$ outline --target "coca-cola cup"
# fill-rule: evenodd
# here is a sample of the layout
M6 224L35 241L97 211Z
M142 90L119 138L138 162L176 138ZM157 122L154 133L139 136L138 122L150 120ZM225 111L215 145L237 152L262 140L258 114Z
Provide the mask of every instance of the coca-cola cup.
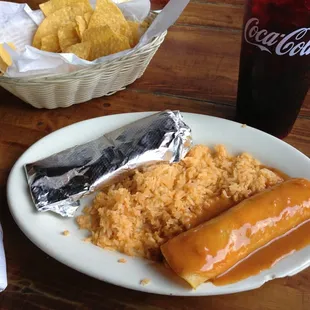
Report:
M291 130L294 124L309 88L310 50L310 0L249 0L246 5L240 61L239 78L237 101L237 121L244 123L262 130L280 138L287 136Z

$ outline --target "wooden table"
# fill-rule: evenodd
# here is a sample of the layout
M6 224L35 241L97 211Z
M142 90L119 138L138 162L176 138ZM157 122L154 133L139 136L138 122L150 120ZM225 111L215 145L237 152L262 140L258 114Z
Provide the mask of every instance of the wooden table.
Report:
M230 119L234 118L241 33L244 0L192 0L187 8L176 24L171 28L165 41L142 78L120 93L63 109L51 110L38 110L31 107L4 90L0 88L0 155L1 221L3 225L9 284L5 292L0 295L0 309L80 309L173 310L182 309L186 310L193 309L258 310L263 309L280 310L286 309L303 310L310 309L310 268L293 277L275 280L254 291L225 296L185 298L160 296L132 291L98 281L69 268L49 257L26 238L14 222L8 210L5 191L7 178L12 165L25 150L36 141L55 130L79 121L105 115L128 112L170 109L213 115ZM310 156L310 99L308 95L292 133L285 140L306 154ZM29 0L29 4L35 9L40 0Z

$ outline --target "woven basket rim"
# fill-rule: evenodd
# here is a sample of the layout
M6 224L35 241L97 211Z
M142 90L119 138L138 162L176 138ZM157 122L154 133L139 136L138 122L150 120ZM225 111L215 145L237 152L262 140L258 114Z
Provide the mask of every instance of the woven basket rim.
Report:
M131 58L136 57L142 54L147 53L152 49L158 45L162 43L168 31L163 32L160 36L154 37L152 41L145 45L140 47L136 52L128 55L121 56L109 61L102 63L91 65L71 72L65 73L45 74L32 76L18 77L14 77L0 76L0 83L11 84L20 84L24 85L28 83L29 84L37 84L42 83L42 84L54 82L58 83L57 82L61 83L67 80L70 80L74 78L82 78L87 73L91 74L95 74L95 71L100 70L108 66L119 65L120 62L126 61ZM152 11L150 13L153 19L159 14Z

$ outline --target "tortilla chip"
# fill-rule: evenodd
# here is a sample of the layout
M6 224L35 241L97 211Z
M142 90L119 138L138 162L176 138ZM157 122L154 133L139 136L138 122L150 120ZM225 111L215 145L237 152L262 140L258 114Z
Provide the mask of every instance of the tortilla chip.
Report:
M127 22L121 11L113 1L109 0L97 0L96 8L90 19L90 21L88 25L88 29L92 28L96 28L108 25L116 34L125 36L129 38L131 35L131 31Z
M41 50L50 52L54 52L56 53L61 51L59 43L58 35L51 34L43 37L42 36L41 43Z
M87 24L88 25L90 21L91 17L93 13L93 11L89 11L89 12L84 13L84 18Z
M56 11L64 7L74 5L78 3L83 3L87 6L89 6L89 10L91 10L92 9L88 0L50 0L50 1L40 4L39 6L42 11L46 17L50 15Z
M88 25L87 22L84 17L80 16L76 16L75 20L76 20L77 27L76 28L77 33L80 39L81 39L84 32L87 28Z
M140 29L140 24L137 22L132 21L128 21L128 24L131 31L131 37L129 39L131 47L134 47L139 42L140 36L139 27Z
M139 23L131 21L127 21L118 6L111 0L97 0L95 11L94 12L87 0L51 0L40 5L40 7L46 17L37 29L33 39L33 46L40 49L52 52L60 52L73 53L83 59L92 60L128 49L135 46L139 41L143 27Z
M76 30L76 23L74 22L70 22L72 23L69 23L64 26L60 27L58 31L58 35L59 43L61 51L63 51L70 46L75 44L80 43L80 39Z
M8 65L3 61L1 57L0 58L0 76L2 76L6 71L8 67Z
M3 44L0 44L0 72L4 73L5 71L6 73L7 68L12 65L12 61L11 57L8 52L7 52L3 46ZM7 43L12 49L16 50L16 49L13 43L9 42Z
M3 46L3 44L0 44L0 56L3 61L9 66L12 65L12 61L11 57L8 52L7 52ZM10 42L6 42L6 44L10 46L13 50L16 50L16 48L14 44Z
M51 34L57 35L59 28L70 22L75 22L75 17L78 15L82 15L90 10L88 5L83 4L85 3L77 3L76 5L69 7L65 7L53 13L43 20L43 21L39 26L34 36L33 41L33 46L40 49L41 45L41 39L46 36Z
M79 57L79 58L87 60L89 57L90 52L91 48L91 43L89 42L82 42L84 43L80 43L73 45L72 45L65 50L64 52L67 53L72 53Z
M106 26L97 28L87 29L84 33L82 38L82 42L91 42L91 48L88 60L94 60L98 58L119 52L130 48L129 41L127 37L121 35L117 35L114 31L112 31L110 27L106 25Z
M139 28L140 36L141 37L149 27L150 26L150 22L146 20L144 20L140 25L140 30Z

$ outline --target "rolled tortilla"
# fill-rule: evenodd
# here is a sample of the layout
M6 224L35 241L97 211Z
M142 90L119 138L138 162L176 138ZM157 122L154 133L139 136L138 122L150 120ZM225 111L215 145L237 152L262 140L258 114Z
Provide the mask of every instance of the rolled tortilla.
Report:
M310 182L305 179L291 179L274 187L245 200L229 210L207 222L170 240L161 247L161 251L170 267L194 288L206 281L215 278L229 269L255 251L299 225L310 219Z

